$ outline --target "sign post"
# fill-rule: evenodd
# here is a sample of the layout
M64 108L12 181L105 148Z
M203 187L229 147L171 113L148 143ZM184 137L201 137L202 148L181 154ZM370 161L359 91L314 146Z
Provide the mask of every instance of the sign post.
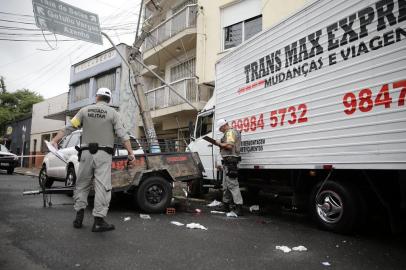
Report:
M97 14L91 13L57 0L32 0L33 8L36 24L40 29L49 31L54 33L81 40L102 45L103 45L99 18Z

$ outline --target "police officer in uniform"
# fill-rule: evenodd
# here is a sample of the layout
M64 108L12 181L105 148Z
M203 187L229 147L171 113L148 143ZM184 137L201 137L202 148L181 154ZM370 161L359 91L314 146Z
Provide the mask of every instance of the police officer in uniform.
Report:
M240 158L240 147L241 143L240 134L234 129L230 127L225 119L221 119L217 121L217 126L220 132L224 134L221 140L216 143L220 148L220 153L222 157L223 181L223 205L221 210L229 212L231 203L235 203L235 213L239 216L243 214L242 209L243 201L240 190L237 175L238 177L238 163L241 159Z
M108 224L104 219L107 214L111 197L111 169L114 141L115 136L121 139L124 146L128 152L128 158L131 164L134 160L134 156L129 139L130 139L120 119L117 111L108 105L111 99L111 91L107 88L101 88L97 90L96 99L96 104L90 105L83 108L75 115L65 129L61 130L51 142L56 147L61 138L80 128L83 129L80 148L78 149L80 162L78 175L74 193L74 208L76 212L76 218L73 223L74 228L81 228L84 216L84 210L87 206L87 198L94 179L95 196L93 213L94 221L92 232L102 232L116 229L113 224Z

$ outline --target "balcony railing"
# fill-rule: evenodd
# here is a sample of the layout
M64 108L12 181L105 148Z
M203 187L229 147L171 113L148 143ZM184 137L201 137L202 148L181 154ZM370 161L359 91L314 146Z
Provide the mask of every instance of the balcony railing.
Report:
M196 22L198 7L196 3L192 5L188 5L183 8L177 12L172 16L154 28L150 32L150 36L147 37L144 43L144 52L167 40L182 31L188 28L192 28L196 27Z
M150 108L150 110L155 110L183 104L186 102L179 97L171 90L166 86L162 86L148 91L147 90L146 94ZM185 98L190 102L208 101L209 97L209 93L201 93L198 89L197 83L195 78L185 78L174 82L170 84L181 96Z

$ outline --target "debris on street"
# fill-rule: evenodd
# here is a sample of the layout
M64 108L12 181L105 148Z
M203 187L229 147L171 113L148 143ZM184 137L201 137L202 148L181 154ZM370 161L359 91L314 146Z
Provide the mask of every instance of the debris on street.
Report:
M259 210L259 205L252 205L251 207L250 205L249 211L252 212L258 212Z
M124 222L131 220L131 217L124 217Z
M276 246L276 249L279 250L284 251L282 252L287 253L291 252L291 249L289 247L285 246Z
M213 207L220 206L222 203L216 200L215 200L210 203L206 205L209 207Z
M166 210L166 214L169 215L174 215L176 213L176 209L174 208L167 208Z
M195 209L196 214L197 213L201 213L203 211L200 209Z
M225 212L221 211L220 211L213 210L209 212L212 214L227 214Z
M238 218L238 215L233 211L229 212L225 215L228 217L233 217Z
M326 266L330 266L332 265L328 262L322 262L322 265Z
M140 218L143 219L151 219L150 215L146 214L140 214Z
M299 251L299 252L303 251L307 251L308 249L305 247L301 245L300 246L294 247L291 249L294 251Z
M190 223L186 225L187 228L192 229L197 229L208 230L207 228L202 225L198 223Z
M171 224L178 226L184 226L184 224L176 221L171 221Z

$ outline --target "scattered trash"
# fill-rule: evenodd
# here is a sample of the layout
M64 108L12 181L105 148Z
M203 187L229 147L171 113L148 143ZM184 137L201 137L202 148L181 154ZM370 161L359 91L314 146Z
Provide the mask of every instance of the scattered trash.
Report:
M276 249L279 250L284 251L282 252L287 253L291 252L291 249L289 247L285 246L276 246Z
M184 193L186 198L188 197L188 193L184 188L182 189Z
M75 264L75 267L80 267L80 264Z
M322 265L326 266L330 266L332 265L328 262L322 262Z
M124 217L124 222L131 220L131 217Z
M203 211L200 209L195 209L196 213L201 213Z
M339 245L337 243L336 248L339 248Z
M342 243L346 243L348 241L344 240L343 239Z
M176 209L174 208L167 208L166 210L166 214L169 215L174 215L176 213Z
M233 211L229 212L225 215L228 217L233 217L237 218L239 216Z
M143 219L151 219L150 215L146 214L140 214L140 218Z
M209 213L216 214L226 214L224 213L226 212L213 210Z
M250 206L249 210L251 211L249 212L258 212L259 210L259 205L254 205Z
M307 248L303 246L296 246L298 247L293 247L292 250L295 251L299 251L299 252L303 251L307 251Z
M215 200L210 203L206 205L209 207L213 207L220 206L222 203L216 200Z
M178 226L184 226L184 224L176 221L171 221L171 224Z
M192 229L197 229L208 230L208 229L200 224L196 223L190 223L186 225L187 228Z

